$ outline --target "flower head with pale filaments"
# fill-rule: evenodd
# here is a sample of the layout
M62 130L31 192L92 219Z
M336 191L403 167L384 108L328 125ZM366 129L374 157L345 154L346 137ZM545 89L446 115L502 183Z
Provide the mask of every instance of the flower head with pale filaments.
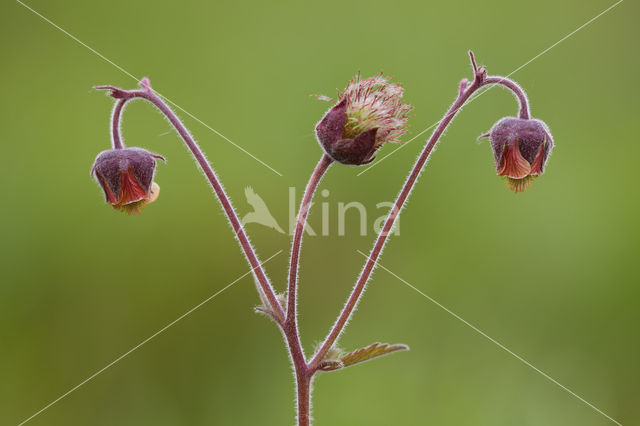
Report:
M359 73L348 85L346 89L338 94L339 100L347 100L347 121L343 134L343 138L352 138L370 129L377 128L375 147L377 148L387 142L400 142L399 138L407 132L406 126L412 106L401 103L404 90L401 86L389 83L389 79L379 74L373 77L361 80Z
M316 132L319 142L330 157L343 164L360 165L372 162L374 153L386 142L399 142L399 138L407 131L406 126L412 107L402 101L404 89L400 86L389 82L388 78L379 74L371 78L361 79L359 73L347 86L344 91L339 91L336 105L330 109L316 127ZM334 100L326 97L319 97L326 100Z

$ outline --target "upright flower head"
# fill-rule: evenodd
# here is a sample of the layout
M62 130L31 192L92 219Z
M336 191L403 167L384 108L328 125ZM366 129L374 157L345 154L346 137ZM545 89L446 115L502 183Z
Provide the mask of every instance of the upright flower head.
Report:
M524 119L512 117L506 117L497 122L486 136L490 137L491 146L494 153L495 164L498 175L506 177L508 187L517 193L525 190L535 178L543 173L546 162L554 145L550 131L546 124L540 120L534 119Z
M400 136L406 133L406 124L411 106L402 102L403 88L398 85L390 83L388 78L379 75L362 80L358 74L348 85L344 91L338 93L337 103L326 114L316 127L316 133L318 140L325 151L331 158L343 164L358 165L366 164L373 161L375 151L383 144L387 142L399 142Z
M138 214L150 203L156 200L159 194L159 187L153 180L156 164L156 159L164 159L163 157L140 148L124 148L103 151L97 157L91 170L91 174L104 191L107 202L117 209L129 214Z

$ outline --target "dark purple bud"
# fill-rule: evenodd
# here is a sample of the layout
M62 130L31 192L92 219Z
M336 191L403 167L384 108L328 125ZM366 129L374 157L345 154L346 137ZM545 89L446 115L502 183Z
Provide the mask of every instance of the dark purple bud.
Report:
M104 191L106 201L114 207L128 214L137 214L148 204L155 201L159 193L159 187L153 180L157 158L165 161L163 157L140 148L125 148L102 151L97 157L91 170L91 174Z
M488 134L482 136L489 136L494 156L497 175L507 177L507 186L515 192L523 192L535 178L543 173L546 162L554 145L552 137L548 127L545 123L537 119L524 119L512 117L507 117L498 121L492 128Z
M329 155L337 161L344 164L362 165L370 163L374 159L373 155L376 150L375 144L376 140L376 134L379 129L375 128L361 133L353 139L340 139L331 146L331 152Z

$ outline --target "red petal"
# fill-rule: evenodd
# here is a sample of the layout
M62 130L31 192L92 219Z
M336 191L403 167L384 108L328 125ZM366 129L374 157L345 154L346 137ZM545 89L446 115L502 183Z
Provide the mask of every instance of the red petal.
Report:
M530 174L538 176L542 173L542 168L544 153L544 149L546 145L546 141L539 148L533 163L531 166L531 170Z
M518 141L516 137L512 146L506 145L502 157L501 164L498 170L498 175L505 176L516 179L520 179L530 174L531 170L531 165L521 154L518 147Z
M134 176L131 170L121 173L121 190L119 196L118 204L122 205L131 203L145 199L149 198L150 194L147 193L140 185L137 180Z

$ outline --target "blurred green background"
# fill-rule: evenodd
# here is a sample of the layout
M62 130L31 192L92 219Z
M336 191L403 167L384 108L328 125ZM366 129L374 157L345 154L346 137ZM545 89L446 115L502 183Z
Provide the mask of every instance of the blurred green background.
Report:
M545 175L525 194L513 195L496 175L489 147L474 140L502 116L516 114L516 103L506 91L493 90L464 109L435 152L400 221L400 236L393 238L380 263L515 352L624 425L640 424L639 262L640 238L637 162L640 157L638 109L638 3L628 0L511 76L529 92L533 114L549 123L557 144ZM146 103L134 103L125 113L124 134L126 142L164 154L169 162L158 167L159 200L138 217L127 217L110 209L88 172L96 154L109 146L110 99L90 88L99 83L135 88L135 81L15 1L0 5L2 68L0 208L0 424L17 424L249 270L208 187L167 122ZM301 191L320 154L312 129L328 106L311 93L333 94L359 70L367 77L382 70L406 87L406 100L415 107L407 140L438 120L454 99L459 79L471 76L466 51L471 48L494 75L510 73L615 2L602 0L345 2L127 1L94 2L30 0L27 4L137 77L149 76L156 89L282 174L277 175L197 122L181 114L214 165L241 215L250 211L243 190L252 185L284 228L288 220L289 186ZM613 423L379 268L340 346L349 350L377 341L410 344L411 350L340 372L321 375L315 382L314 415L317 425L602 425ZM251 312L258 299L248 276L29 422L33 425L283 425L294 423L292 378L282 340L273 323ZM372 242L371 222L382 214L376 203L393 200L426 138L425 134L359 177L360 168L334 167L320 188L329 190L330 236L306 237L301 272L301 325L307 353L325 335L352 285ZM284 289L290 237L255 224L246 226L263 259L283 251L266 265L272 279ZM369 208L369 236L359 236L357 214L349 214L346 236L337 236L337 203L357 200ZM310 218L311 227L320 229L320 208ZM386 146L379 158L396 148Z

